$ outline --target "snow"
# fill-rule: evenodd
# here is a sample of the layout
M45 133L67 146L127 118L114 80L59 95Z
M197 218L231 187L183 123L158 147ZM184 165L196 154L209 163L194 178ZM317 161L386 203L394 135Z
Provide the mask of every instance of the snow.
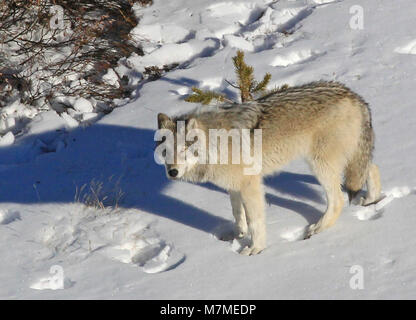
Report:
M136 55L131 57L127 60L130 66L140 71L144 70L146 66L155 66L162 67L165 65L176 63L182 63L187 61L194 57L197 57L202 55L206 55L214 51L218 47L218 43L211 39L202 41L200 40L191 40L186 43L172 44L167 44L159 48L144 56L140 56Z
M18 212L15 212L7 210L8 211L0 211L0 224L4 224L2 225L8 224L16 220L16 219L20 219L20 216Z
M60 115L61 117L61 118L65 120L66 124L66 126L70 128L74 128L78 126L79 124L78 122L67 113L65 112L64 112ZM83 117L85 117L84 114Z
M416 289L415 226L416 185L415 156L416 119L414 109L416 77L414 15L416 4L413 0L368 0L364 2L364 30L350 29L350 8L358 3L352 0L336 1L320 0L272 1L154 0L154 5L144 8L134 6L141 23L132 31L133 40L144 41L145 57L134 55L125 60L133 70L123 69L123 64L116 70L121 77L129 72L139 79L145 67L175 63L180 65L156 81L146 82L138 88L135 100L100 118L81 97L65 97L63 101L71 106L63 112L49 111L31 115L31 108L18 102L2 111L2 119L26 117L31 119L17 135L12 123L2 125L0 143L7 142L0 149L0 256L3 262L0 267L0 298L26 299L107 298L150 299L321 299L359 299L414 298ZM275 176L266 179L268 247L261 255L246 257L237 253L244 244L238 241L224 242L217 239L219 232L229 228L233 219L227 193L211 185L197 185L166 180L164 168L155 163L153 154L157 112L173 114L192 109L195 105L182 101L192 86L216 90L238 100L238 92L224 80L235 81L232 59L238 48L245 48L247 64L253 65L257 79L269 71L272 75L271 88L285 84L294 85L320 79L341 81L364 97L371 105L376 136L375 162L380 166L384 198L381 202L365 207L356 204L346 205L335 227L303 241L306 226L317 221L326 207L324 192L303 161L295 161ZM103 184L103 205L85 206L85 200L93 185L92 180ZM354 272L362 268L363 272L363 289L354 289L349 286ZM62 268L63 277L57 286L53 265ZM119 187L125 195L120 200L116 194ZM106 80L114 80L115 75L110 72Z
M407 44L403 46L397 47L395 50L395 52L403 54L416 54L416 40L412 40Z
M119 80L117 75L113 68L109 68L106 74L102 77L103 81L107 83L116 87L119 87Z
M0 147L2 147L9 146L13 144L15 140L14 134L10 131L3 135L5 136L0 137Z
M76 99L73 105L73 108L78 111L81 112L85 113L89 113L93 111L93 107L91 102L88 100L84 98L80 97L81 98Z
M241 37L240 37L233 35L224 35L224 45L227 46L233 47L241 50L250 52L254 51L254 46L248 41Z
M137 41L142 41L144 40L167 44L168 43L175 43L183 40L189 35L190 31L187 29L176 25L172 23L162 24L163 25L155 24L145 25L141 24L137 25L131 32L132 37Z
M35 281L30 287L31 289L40 290L56 290L67 289L71 287L74 283L69 278L65 278L65 277L61 280L56 278L55 276L48 276ZM52 266L50 270L52 270L49 272L53 274L58 271L59 273L60 267L58 266Z
M319 51L315 51L308 49L304 49L306 50L292 51L291 51L286 54L278 54L270 64L271 66L276 67L286 67L290 65L298 63L302 63L309 60L310 59L319 55Z

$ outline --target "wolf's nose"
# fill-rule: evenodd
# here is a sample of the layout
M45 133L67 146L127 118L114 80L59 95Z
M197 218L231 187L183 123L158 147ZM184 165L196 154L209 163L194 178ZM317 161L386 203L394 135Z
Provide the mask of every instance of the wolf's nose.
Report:
M172 177L176 177L178 174L178 170L176 169L172 169L168 171L168 174Z

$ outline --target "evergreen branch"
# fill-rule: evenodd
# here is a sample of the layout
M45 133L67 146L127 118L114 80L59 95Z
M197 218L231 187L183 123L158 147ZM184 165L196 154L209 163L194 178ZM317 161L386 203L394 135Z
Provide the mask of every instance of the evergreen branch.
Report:
M256 92L262 92L266 91L266 88L271 78L271 74L270 73L266 73L262 81L257 84L256 85L253 89L252 92L258 93Z
M210 104L211 100L216 100L220 102L229 101L231 101L225 97L225 95L220 94L213 91L207 90L202 90L192 86L192 90L194 93L186 98L185 97L185 101L195 103L201 103L205 105Z

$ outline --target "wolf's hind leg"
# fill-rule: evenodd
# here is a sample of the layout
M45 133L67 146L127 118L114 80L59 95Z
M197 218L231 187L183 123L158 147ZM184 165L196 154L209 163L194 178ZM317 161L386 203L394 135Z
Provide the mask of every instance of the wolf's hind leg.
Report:
M379 200L380 199L381 191L381 186L380 175L378 166L371 162L370 166L367 179L367 194L365 199L362 199L362 205L367 205L375 202Z
M240 192L232 191L230 191L230 198L232 206L233 215L235 219L236 237L240 238L245 236L247 232L248 228L246 218L246 216Z
M306 236L307 239L314 234L318 233L332 226L338 218L343 208L344 202L344 198L341 189L341 182L342 166L331 163L327 163L315 160L312 165L319 181L325 190L327 199L327 209L325 213L317 223L309 226Z
M248 225L248 229L251 235L251 246L244 248L240 253L244 255L252 255L260 253L266 246L266 230L264 206L264 194L262 182L262 178L259 176L247 176L241 188L241 196L246 215Z
M244 237L247 233L248 228L247 225L245 212L242 201L240 192L234 191L229 191L233 215L235 219L235 224L233 230L227 231L220 236L220 240L228 241L236 238L240 238Z

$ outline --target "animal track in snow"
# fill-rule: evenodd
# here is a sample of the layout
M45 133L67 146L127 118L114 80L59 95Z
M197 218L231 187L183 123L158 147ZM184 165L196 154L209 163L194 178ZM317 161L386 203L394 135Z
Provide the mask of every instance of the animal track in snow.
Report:
M214 18L221 18L225 17L236 18L237 21L242 24L250 23L252 21L257 19L261 15L262 11L255 3L247 2L236 3L232 2L221 2L209 6L207 9L209 11L209 15Z
M391 202L395 199L401 198L416 192L416 190L412 190L408 187L396 187L385 193L385 197L377 203L367 206L356 206L360 208L353 214L360 220L375 220L382 217L384 210L385 206ZM289 229L281 234L281 238L289 242L304 240L308 230L308 226L304 227L297 227Z
M319 4L328 4L334 2L338 2L341 0L312 0L314 3Z
M291 65L308 61L317 57L325 53L321 53L321 52L309 49L302 49L304 50L292 51L285 54L280 54L276 56L270 64L271 66L278 67L276 66L282 67L286 67Z
M5 210L1 210L0 208L0 224L6 225L16 220L21 220L19 212L15 211Z
M30 286L31 289L40 290L54 290L67 289L71 287L76 283L72 281L69 278L65 277L62 282L58 281L55 277L56 276L47 276L49 277L45 277L41 278L35 282Z
M157 273L169 270L174 268L185 261L185 256L177 252L172 245L168 245L162 240L155 238L150 238L136 239L137 235L132 239L128 240L120 245L112 246L104 249L103 251L105 255L111 259L117 260L124 263L129 263L137 265L146 273Z
M160 239L148 223L143 222L139 213L135 210L121 211L116 212L77 207L76 213L71 216L60 219L56 224L43 229L40 235L40 241L52 251L52 256L69 255L69 259L82 260L96 253L102 255L110 259L137 266L147 273L156 273L172 269L185 261L185 256L176 250L173 246Z
M181 87L179 88L174 92L178 95L183 96L189 94L190 90L190 88L188 87Z
M210 90L216 89L220 87L223 81L223 79L222 77L219 77L215 78L210 78L203 80L202 79L201 88L207 88Z
M274 34L277 32L286 32L295 27L303 20L313 12L312 8L304 3L295 3L286 0L277 2L266 8L261 17L256 21L246 27L244 31L244 37L246 38L253 39L257 37L262 37Z
M232 242L231 246L231 250L237 253L239 253L246 247L250 245L251 241L249 237L243 237L245 238L238 239L234 239Z
M385 193L385 197L377 203L368 206L362 207L353 214L360 220L375 220L381 217L384 211L384 207L395 199L401 198L415 192L406 186L404 187L396 187Z
M308 228L307 226L305 227L297 227L293 229L287 231L281 234L281 238L282 238L287 241L290 242L301 240L304 240L307 233Z
M416 39L414 39L407 44L403 46L397 47L395 48L394 52L402 54L416 54Z
M384 210L375 210L374 207L370 206L369 207L365 207L354 213L355 216L360 220L375 220L382 217Z

